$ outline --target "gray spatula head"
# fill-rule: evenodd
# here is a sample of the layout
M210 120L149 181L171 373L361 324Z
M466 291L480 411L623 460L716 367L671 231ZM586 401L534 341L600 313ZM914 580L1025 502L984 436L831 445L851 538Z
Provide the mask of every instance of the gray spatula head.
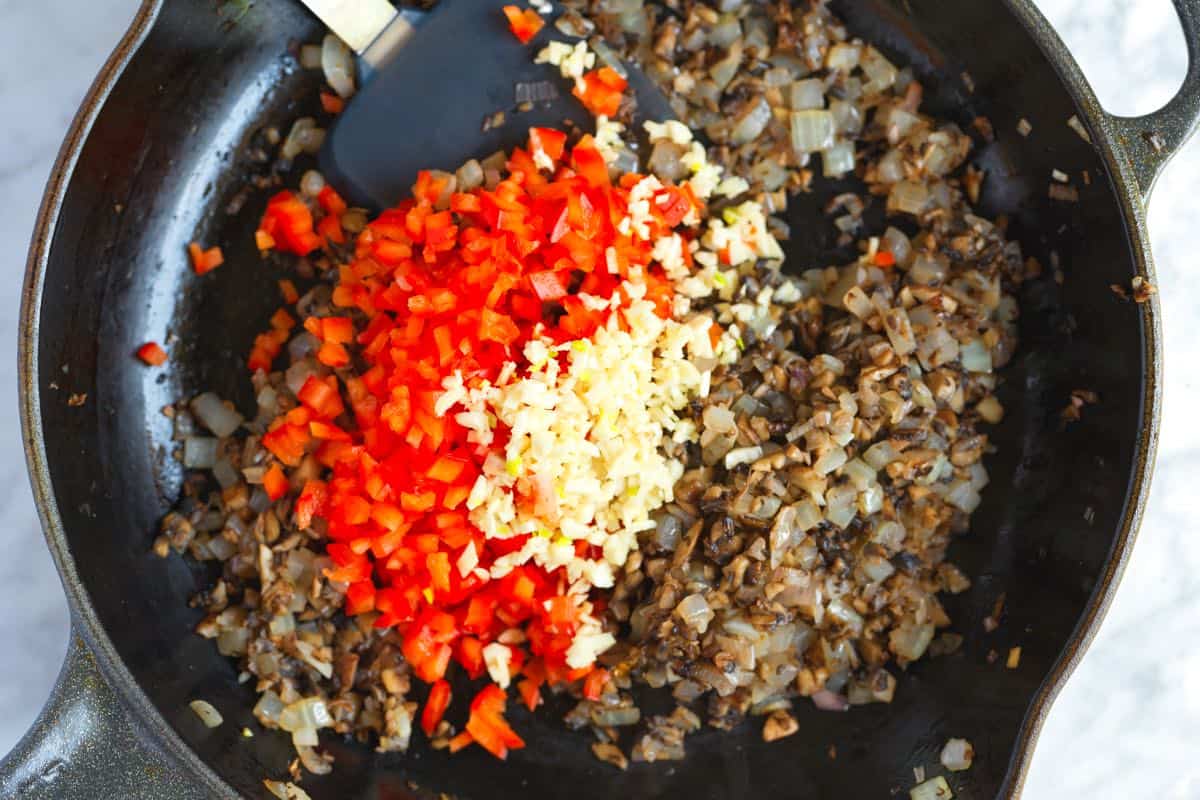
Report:
M520 43L509 29L500 3L495 0L451 0L440 5L388 62L380 67L343 112L327 138L320 160L327 178L354 204L375 208L389 207L407 194L420 169L454 170L467 160L525 144L530 126L561 127L568 121L586 132L594 131L594 119L570 92L570 85L552 65L534 63L535 55L551 40L575 43L551 24L561 9L556 7L541 32L527 44ZM629 89L637 98L636 122L674 118L666 98L642 72L626 64ZM505 112L503 125L485 126L485 120L500 111ZM516 108L531 95L537 96L531 109L520 113Z

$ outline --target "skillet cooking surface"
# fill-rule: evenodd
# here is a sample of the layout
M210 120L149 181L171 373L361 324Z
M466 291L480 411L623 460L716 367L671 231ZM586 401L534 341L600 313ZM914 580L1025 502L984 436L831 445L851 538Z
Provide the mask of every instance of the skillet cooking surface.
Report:
M446 791L467 798L607 798L884 797L913 785L913 766L936 767L940 747L950 736L968 737L977 752L972 770L949 778L958 798L993 798L1002 787L1029 703L1059 658L1107 561L1124 509L1133 471L1143 403L1144 341L1137 306L1117 300L1107 286L1129 283L1135 264L1116 195L1098 155L1064 124L1075 109L1057 76L1015 17L999 2L947 3L937 0L846 0L832 3L853 30L901 63L911 63L926 87L926 110L955 119L966 131L977 112L989 115L999 140L975 152L987 172L982 213L1011 215L1011 234L1047 267L1056 250L1066 281L1034 280L1022 292L1021 346L999 395L1008 413L992 437L999 451L987 462L992 478L970 534L953 547L950 558L975 580L971 590L946 602L965 646L953 657L917 663L901 676L895 702L832 715L798 702L800 733L766 746L754 721L730 734L709 731L689 739L687 761L614 770L591 757L586 733L569 734L550 710L533 717L514 704L511 719L530 744L502 765L475 748L454 757L428 750L419 735L409 756L379 756L365 746L324 737L337 762L333 776L303 780L313 798L405 798ZM315 108L317 74L300 71L284 56L289 42L314 41L320 30L293 0L257 0L235 26L202 0L169 2L100 115L65 199L45 282L38 343L41 414L58 509L82 582L124 662L170 725L231 785L248 796L261 797L263 777L281 778L293 754L286 734L239 735L252 721L252 688L237 685L235 666L191 631L199 617L186 600L211 579L204 569L149 553L158 522L177 496L182 472L170 456L170 422L159 409L183 396L208 388L252 408L244 355L278 301L279 268L258 260L252 236L265 198L256 193L236 217L222 211L244 185L251 134L266 123L284 125ZM830 250L832 224L818 212L833 190L824 184L802 202L813 209L811 231L788 252L792 270L845 261ZM228 264L202 279L187 269L184 245L194 239L223 246ZM1045 189L1052 169L1092 177L1077 206L1049 202ZM1094 389L1103 400L1067 431L1057 416L1074 388ZM138 344L178 336L165 369L146 370L130 355ZM220 709L227 724L207 731L186 705L199 697ZM981 624L999 592L1007 592L1007 619L998 631L986 635ZM1004 656L1014 644L1023 647L1019 670L1004 669ZM1030 139L1014 133L1022 115L1034 124ZM88 392L84 407L67 407L71 392ZM963 87L964 68L977 86L973 95Z

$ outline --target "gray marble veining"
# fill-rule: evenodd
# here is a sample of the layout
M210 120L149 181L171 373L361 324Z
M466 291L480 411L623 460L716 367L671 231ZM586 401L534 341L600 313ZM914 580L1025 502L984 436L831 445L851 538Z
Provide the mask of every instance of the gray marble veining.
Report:
M1165 405L1159 460L1148 512L1124 582L1098 637L1051 711L1029 774L1025 796L1031 800L1071 798L1200 798L1200 760L1195 753L1200 716L1200 620L1190 600L1200 594L1200 539L1191 518L1195 475L1200 473L1200 428L1186 422L1200 371L1200 281L1192 280L1200 265L1195 253L1195 187L1200 184L1200 141L1195 141L1172 164L1153 195L1150 222L1161 289L1166 347ZM136 9L137 0L0 0L0 202L0 240L9 243L0 255L0 354L0 445L9 455L0 464L0 609L0 751L7 751L23 733L47 696L66 650L67 616L58 581L43 543L24 470L16 405L16 329L25 249L45 179L77 104ZM1171 97L1183 75L1187 57L1169 0L1039 0L1038 4L1063 35L1109 110L1126 114L1146 113Z

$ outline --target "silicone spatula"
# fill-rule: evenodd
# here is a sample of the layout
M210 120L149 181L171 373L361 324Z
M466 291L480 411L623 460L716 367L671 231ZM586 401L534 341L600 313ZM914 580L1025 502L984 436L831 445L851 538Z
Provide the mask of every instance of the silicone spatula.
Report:
M562 127L567 119L588 133L594 130L595 121L571 93L569 83L551 65L534 63L535 55L552 39L572 44L579 40L563 35L552 23L562 9L554 5L541 32L528 43L521 44L511 32L498 0L444 0L422 19L397 14L384 0L306 0L328 26L364 58L365 82L329 132L321 156L322 172L353 204L384 209L405 196L421 169L454 170L466 161L525 144L530 126ZM636 122L675 118L667 100L643 73L625 64L629 89L637 98ZM504 111L504 124L484 126L499 111ZM518 112L517 107L534 97L531 109Z

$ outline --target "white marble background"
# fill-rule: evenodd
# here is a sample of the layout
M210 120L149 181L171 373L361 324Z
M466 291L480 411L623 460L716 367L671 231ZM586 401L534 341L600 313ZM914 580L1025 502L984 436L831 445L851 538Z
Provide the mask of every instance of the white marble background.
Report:
M1200 464L1200 428L1186 422L1187 395L1196 390L1200 356L1200 260L1196 256L1196 186L1200 185L1200 139L1177 157L1156 190L1149 215L1162 297L1167 360L1164 419L1155 483L1140 539L1114 605L1089 653L1053 708L1034 759L1025 796L1031 800L1094 798L1185 800L1200 798L1200 618L1195 599L1200 592L1200 534L1189 521ZM42 539L21 456L16 384L16 333L25 251L43 186L64 133L81 98L137 7L137 0L0 0L0 243L0 426L0 514L0 730L0 754L10 748L33 720L51 686L66 648L67 617L59 583ZM1060 31L1110 111L1127 114L1150 112L1172 95L1185 71L1184 42L1168 0L1038 0L1038 4Z

